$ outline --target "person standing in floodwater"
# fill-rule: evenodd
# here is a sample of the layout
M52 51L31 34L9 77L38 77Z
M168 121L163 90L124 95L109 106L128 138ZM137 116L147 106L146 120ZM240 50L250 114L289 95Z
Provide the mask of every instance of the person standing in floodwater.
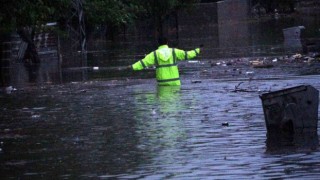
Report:
M138 61L132 65L127 67L135 71L142 70L149 67L154 66L156 67L156 77L158 85L171 86L180 86L181 84L179 75L179 71L177 61L183 60L187 60L195 58L200 52L200 47L193 50L187 51L182 50L175 48L170 48L168 45L168 41L166 37L161 37L158 41L159 46L158 49L146 55L143 59ZM202 45L199 46L202 47Z

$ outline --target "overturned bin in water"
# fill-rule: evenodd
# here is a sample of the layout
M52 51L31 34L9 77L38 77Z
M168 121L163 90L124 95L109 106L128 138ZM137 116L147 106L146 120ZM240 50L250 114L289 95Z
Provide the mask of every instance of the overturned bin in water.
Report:
M287 134L296 135L300 134L304 132L312 132L317 133L318 119L319 93L319 91L313 87L309 85L303 85L290 88L269 93L263 94L260 97L262 101L263 108L267 130L269 136L275 133L279 135L279 132Z

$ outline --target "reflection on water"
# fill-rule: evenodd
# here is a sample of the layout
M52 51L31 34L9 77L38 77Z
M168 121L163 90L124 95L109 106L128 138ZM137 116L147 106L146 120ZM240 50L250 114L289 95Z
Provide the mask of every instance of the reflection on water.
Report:
M299 132L295 132L294 134L276 131L272 131L269 133L267 133L267 138L266 142L267 148L267 152L271 153L274 152L278 153L281 152L285 153L289 151L293 151L306 150L312 149L310 150L317 150L319 146L319 141L317 132L308 131L308 129L304 129L306 130L302 130Z
M76 83L56 86L45 86L41 88L27 89L8 95L0 95L0 111L1 115L0 130L0 168L1 176L6 179L47 179L52 177L66 179L97 178L106 179L110 178L183 179L231 179L264 178L268 179L277 178L309 178L314 179L319 177L320 167L319 160L318 137L315 133L310 136L300 136L293 141L273 141L267 135L262 108L258 92L232 92L238 81L207 80L194 84L185 79L182 87L157 87L155 82L147 80L137 80L128 84L126 80L120 81ZM252 84L269 90L271 86L276 90L303 83L312 83L316 89L320 88L317 76L283 80L263 81L253 81L245 84ZM286 146L293 142L302 146ZM229 126L222 126L224 122L229 122Z
M158 86L155 93L154 91L148 92L141 91L141 89L135 89L139 91L133 94L134 102L136 109L133 117L135 120L137 128L135 132L139 138L139 150L150 153L150 160L160 164L169 164L173 163L170 159L174 160L175 150L180 148L183 142L188 138L184 128L184 119L182 113L183 109L180 99L180 87L178 86L173 87L165 86ZM167 154L169 149L172 149L172 153ZM164 159L158 159L163 156L168 157Z

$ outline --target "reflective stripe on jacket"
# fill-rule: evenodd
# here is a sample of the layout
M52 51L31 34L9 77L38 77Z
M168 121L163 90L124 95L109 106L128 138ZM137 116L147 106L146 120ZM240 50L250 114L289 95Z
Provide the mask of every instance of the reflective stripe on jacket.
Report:
M141 70L151 66L155 66L156 68L156 78L158 82L159 85L181 85L180 81L179 72L177 64L177 61L191 59L195 57L200 53L200 49L198 48L195 49L190 51L186 51L174 48L169 48L168 45L162 45L156 50L150 53L143 59L137 62L132 65L133 70Z

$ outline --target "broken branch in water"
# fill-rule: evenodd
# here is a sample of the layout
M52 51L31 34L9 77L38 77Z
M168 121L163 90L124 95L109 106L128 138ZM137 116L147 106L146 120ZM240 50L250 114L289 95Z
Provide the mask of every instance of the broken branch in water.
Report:
M252 87L249 87L249 89L239 88L240 85L244 83L245 82L240 82L239 84L235 86L235 89L230 92L271 92L271 86L268 91L261 91L260 89L256 90L252 90Z
M235 89L231 92L256 92L256 91L244 89L240 89L239 86L245 82L240 82L239 84L235 86Z
M240 82L236 87L235 85L235 89L239 89L237 88L244 82Z

